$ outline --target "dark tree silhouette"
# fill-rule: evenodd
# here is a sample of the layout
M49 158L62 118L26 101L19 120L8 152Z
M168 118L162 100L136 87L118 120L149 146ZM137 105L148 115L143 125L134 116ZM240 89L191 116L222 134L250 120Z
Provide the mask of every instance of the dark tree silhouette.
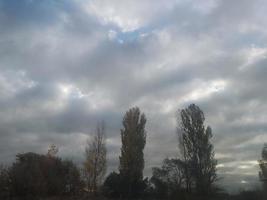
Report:
M216 168L217 162L214 157L214 153L213 146L210 141L212 137L212 131L210 127L205 127L204 123L205 119L203 111L199 107L194 104L190 104L188 108L182 109L179 114L178 121L178 127L177 131L179 140L179 146L181 154L185 169L184 168L186 188L189 193L193 187L198 194L205 195L211 193L214 183L217 179Z
M263 183L263 188L266 194L267 197L267 144L264 144L264 146L262 150L262 158L263 159L259 160L259 164L261 171L259 173L260 179Z
M79 171L72 161L63 161L57 157L52 157L48 155L42 155L34 153L29 152L29 153L18 154L16 162L12 166L10 170L10 175L12 194L15 196L27 198L34 197L42 197L58 195L75 195L81 190L82 184Z
M119 169L122 180L124 182L125 190L124 189L125 194L124 195L129 197L138 196L142 193L143 179L144 159L144 155L143 151L146 143L146 133L145 129L146 119L145 115L140 113L140 108L136 107L127 111L123 119L123 129L121 129L121 139L122 143L120 160L120 164Z
M153 174L150 180L154 186L154 192L156 197L160 197L163 198L168 197L172 197L174 198L182 195L184 186L184 169L183 162L179 159L168 159L168 158L163 161L163 164L161 168L156 167L152 169Z
M104 182L103 187L103 191L104 195L110 198L119 198L121 195L123 187L120 174L119 174L115 172L111 172L107 177Z
M9 168L7 167L2 166L4 165L0 165L0 199L8 199L10 195L11 190L10 185L11 187L10 179Z

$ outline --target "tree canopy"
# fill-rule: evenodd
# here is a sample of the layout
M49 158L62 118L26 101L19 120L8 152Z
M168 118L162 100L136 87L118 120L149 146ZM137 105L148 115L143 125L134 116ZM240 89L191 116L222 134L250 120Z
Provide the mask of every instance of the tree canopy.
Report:
M186 179L186 187L188 192L191 192L192 188L199 194L205 195L211 192L214 185L214 183L217 179L216 169L217 161L214 157L215 155L212 143L211 144L212 133L212 129L208 126L206 127L204 123L205 119L203 111L199 107L194 104L190 104L187 108L180 110L178 120L178 127L177 131L178 135L180 152L185 167L184 171Z
M145 128L146 122L146 118L144 114L141 114L140 110L137 106L128 110L124 116L122 124L123 124L123 128L121 130L121 140L122 144L121 151L121 155L119 158L120 162L119 169L122 179L125 183L125 195L130 196L136 196L141 192L142 188L141 187L143 179L144 159L144 155L143 151L146 143L146 133Z

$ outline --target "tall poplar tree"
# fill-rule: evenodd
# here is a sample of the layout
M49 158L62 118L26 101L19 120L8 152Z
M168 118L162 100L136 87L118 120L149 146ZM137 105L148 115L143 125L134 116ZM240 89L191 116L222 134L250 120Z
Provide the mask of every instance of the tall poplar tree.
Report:
M178 131L179 141L179 145L181 153L185 168L186 186L187 191L191 192L192 187L198 193L202 195L206 195L210 193L214 185L214 183L217 179L216 169L217 161L214 157L214 151L213 146L210 141L212 137L212 131L210 127L206 127L204 123L205 119L203 111L199 107L192 103L189 107L181 110L178 122L179 124Z
M141 114L140 110L137 106L127 111L124 116L122 124L123 124L123 128L121 130L121 140L122 144L121 151L121 156L119 157L120 163L119 167L120 175L124 184L124 191L126 196L131 197L138 196L142 190L143 173L144 165L144 155L143 151L146 143L146 133L145 129L146 119L145 115L143 113Z

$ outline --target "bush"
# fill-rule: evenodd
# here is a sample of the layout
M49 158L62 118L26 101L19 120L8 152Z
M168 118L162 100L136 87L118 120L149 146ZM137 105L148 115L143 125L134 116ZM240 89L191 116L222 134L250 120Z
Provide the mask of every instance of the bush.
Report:
M62 195L73 195L78 193L82 186L79 171L72 161L63 161L57 157L53 157L46 155L41 155L34 153L26 153L24 154L18 154L17 159L10 169L10 174L12 194L15 196L24 197L34 197L38 196L40 197Z
M119 174L115 172L111 172L108 176L104 182L102 190L103 190L103 194L107 197L114 198L119 198L121 195L122 189L121 178Z

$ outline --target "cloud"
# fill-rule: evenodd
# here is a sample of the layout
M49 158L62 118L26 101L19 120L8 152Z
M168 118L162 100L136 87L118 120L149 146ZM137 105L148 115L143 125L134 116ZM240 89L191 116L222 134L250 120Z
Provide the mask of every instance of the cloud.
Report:
M252 1L247 0L225 1L219 0L187 1L118 1L85 1L77 0L69 2L63 1L18 0L6 1L1 0L0 5L0 27L4 27L0 32L0 133L1 140L0 149L0 161L11 163L16 153L30 151L45 153L51 142L60 146L60 155L71 157L81 164L83 157L83 148L87 139L94 130L95 124L100 120L105 120L107 125L109 170L116 170L118 165L118 156L120 152L120 131L123 114L130 106L139 106L148 118L147 127L147 143L145 153L146 166L145 175L151 174L151 167L160 165L165 157L179 156L175 132L177 110L195 102L204 110L207 124L213 128L216 156L219 162L218 171L225 180L225 184L231 183L237 187L256 183L258 172L256 161L259 159L262 145L266 139L266 104L267 96L264 92L266 83L266 46L267 36L265 14L266 3L261 0Z

